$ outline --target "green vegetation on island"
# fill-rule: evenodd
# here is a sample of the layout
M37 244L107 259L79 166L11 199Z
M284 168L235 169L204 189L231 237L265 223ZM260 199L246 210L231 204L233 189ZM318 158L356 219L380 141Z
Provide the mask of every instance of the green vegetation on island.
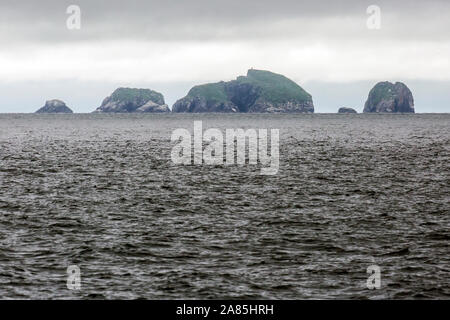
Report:
M105 98L101 106L94 111L97 113L133 113L137 112L144 113L161 113L170 112L170 110L164 101L164 97L161 93L148 89L120 88L114 91L109 97Z
M207 101L224 102L228 100L228 97L226 93L225 82L220 82L216 83L213 83L201 85L196 86L191 89L188 94L189 97L204 97Z
M263 113L308 112L314 112L312 96L297 84L293 81L282 75L274 73L269 71L250 69L246 76L239 76L236 80L199 85L192 88L186 97L179 100L175 103L172 109L173 112L259 112Z
M295 82L282 75L262 70L250 69L246 77L242 76L238 77L236 81L239 83L247 83L255 86L261 88L261 97L269 102L276 103L282 103L288 101L300 101L298 102L312 101L312 96L308 93Z
M365 104L363 113L415 113L413 95L408 87L404 84L400 82L393 83L385 81L386 82L380 82L375 85L369 93L368 99Z

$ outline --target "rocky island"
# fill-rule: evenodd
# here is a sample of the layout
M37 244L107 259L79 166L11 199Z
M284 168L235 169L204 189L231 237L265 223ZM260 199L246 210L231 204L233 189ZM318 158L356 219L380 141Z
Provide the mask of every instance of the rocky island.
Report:
M161 93L148 89L120 88L112 93L109 97L105 98L100 107L95 110L94 113L161 113L170 112L170 108L165 104L164 97Z
M340 109L339 107L338 113L357 113L357 111L355 109L346 107L341 107Z
M187 96L179 100L173 105L172 112L187 113L215 112L230 113L314 113L314 108L311 95L294 82L282 75L266 71L252 69L248 71L247 76L240 76L235 80L227 82L222 82L206 84L193 87L189 92Z
M363 113L414 113L414 101L412 93L406 85L400 82L396 82L395 84L388 82L380 82L370 91L367 102L366 101Z
M68 108L64 102L60 100L55 99L53 100L48 100L43 107L37 110L36 113L73 113L73 111L69 108Z

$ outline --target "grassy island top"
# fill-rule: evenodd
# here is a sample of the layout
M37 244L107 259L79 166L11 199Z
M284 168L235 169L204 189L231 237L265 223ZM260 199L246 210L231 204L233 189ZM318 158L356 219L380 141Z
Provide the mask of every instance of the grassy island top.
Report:
M111 96L111 100L116 101L128 102L132 102L138 99L140 100L149 101L149 100L159 104L164 104L164 98L162 94L158 92L148 89L124 88L118 88L113 92Z
M266 100L272 102L301 101L312 101L312 96L308 93L295 82L280 74L273 73L269 71L249 69L246 77L242 76L237 78L237 81L241 83L249 83L261 88L261 96Z
M395 99L398 93L398 89L403 87L407 88L405 84L400 82L397 82L394 84L390 82L386 81L384 82L380 82L375 85L372 89L369 94L369 98L372 104L375 105L379 104L381 101L386 100L390 100Z
M395 93L394 86L392 83L385 81L387 82L381 82L376 84L374 88L370 91L369 95L370 99L373 104L373 105L377 105L379 103L383 100L389 100L394 98L395 97Z
M210 83L193 87L188 93L188 97L202 97L209 101L225 102L230 100L228 92L233 90L233 87L243 84L249 84L259 89L260 96L263 100L274 103L281 103L289 101L311 101L312 99L311 95L301 88L298 84L282 75L268 71L251 69L248 71L247 76L240 76L235 80L227 82Z
M204 97L207 101L211 101L224 102L229 100L229 99L226 93L225 86L225 82L220 82L216 83L212 83L201 85L196 86L191 89L188 94L189 97Z

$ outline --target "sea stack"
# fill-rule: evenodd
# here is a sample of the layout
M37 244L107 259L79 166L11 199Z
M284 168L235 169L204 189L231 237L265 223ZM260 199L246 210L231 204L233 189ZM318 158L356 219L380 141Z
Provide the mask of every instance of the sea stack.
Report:
M119 88L114 91L109 97L105 98L100 107L93 112L98 113L164 113L171 111L165 103L164 96L160 93L149 89Z
M388 82L380 82L370 91L367 102L365 104L364 113L414 113L414 101L412 93L406 85L400 82L396 82L395 84Z
M36 113L73 113L73 111L69 108L68 108L64 102L60 100L55 99L53 100L48 100L43 107L37 110Z
M187 96L177 101L173 106L172 112L191 113L213 112L230 113L314 113L313 101L311 95L293 81L282 75L266 71L252 69L248 71L247 76L240 76L235 80L227 82L222 82L206 84L193 87L189 92Z
M357 111L355 109L346 107L341 107L340 109L339 107L338 113L357 113Z

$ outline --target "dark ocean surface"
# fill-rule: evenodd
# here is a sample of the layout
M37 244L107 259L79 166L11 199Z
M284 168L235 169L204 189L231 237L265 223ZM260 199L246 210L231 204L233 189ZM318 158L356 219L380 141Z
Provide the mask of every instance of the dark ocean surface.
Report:
M0 116L0 298L37 299L110 299L273 298L278 299L387 298L391 299L450 298L450 114L381 115L377 114L346 115L342 114L276 115L248 114L223 115L211 114L125 115L93 114L58 115L4 115ZM203 128L280 128L280 167L277 176L261 176L258 166L178 166L171 162L171 132L177 128L193 129L193 120L203 120ZM75 292L66 287L68 265L78 265L81 270L81 289ZM366 268L377 264L381 270L381 290L368 290Z

